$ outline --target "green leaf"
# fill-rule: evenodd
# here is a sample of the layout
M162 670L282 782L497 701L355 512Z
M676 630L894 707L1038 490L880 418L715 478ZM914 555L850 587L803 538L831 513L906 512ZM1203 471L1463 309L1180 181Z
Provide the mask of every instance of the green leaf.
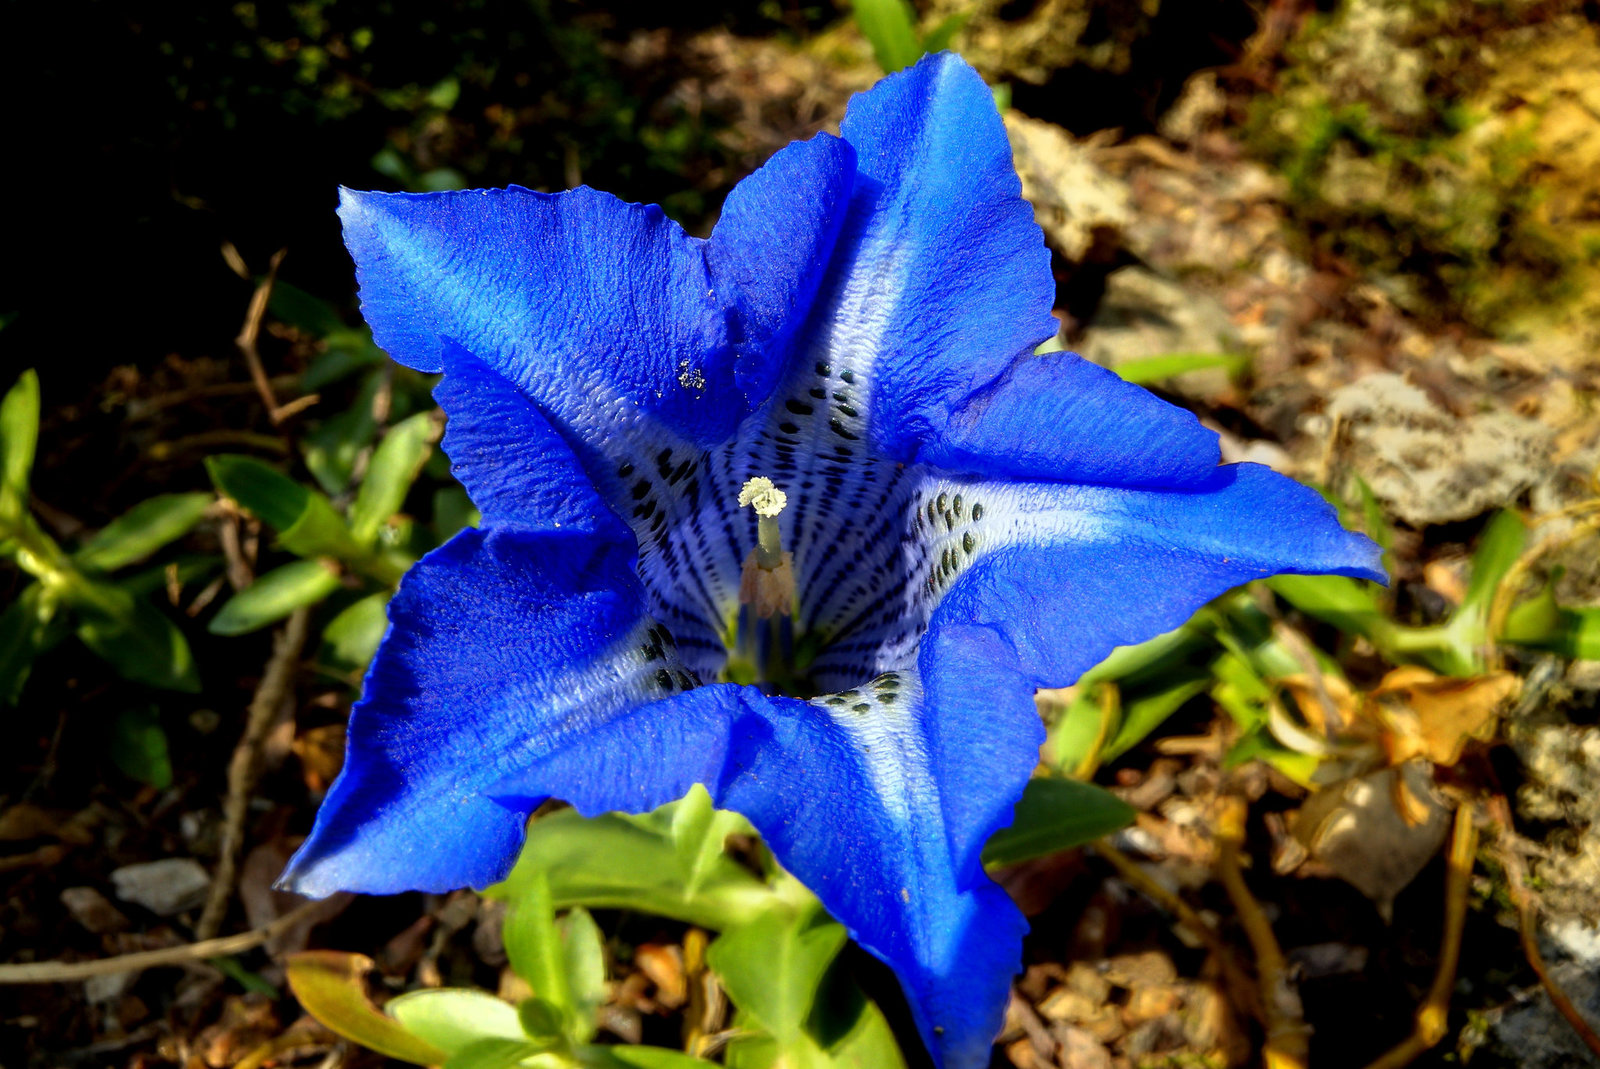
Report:
M1103 681L1131 680L1148 676L1162 678L1189 659L1195 652L1212 647L1205 628L1192 622L1136 645L1117 647L1100 663L1083 674L1078 681L1079 690Z
M730 1069L903 1069L905 1062L892 1031L879 1008L863 994L846 963L837 959L829 969L816 996L805 1030L785 1044L758 1032L734 1039L726 1050L724 1064ZM743 1010L735 1018L736 1027L750 1029L760 1022Z
M74 562L81 567L106 572L143 560L164 546L188 533L199 520L212 501L212 495L197 492L159 495L139 503L86 540L73 556Z
M280 532L293 526L305 511L310 490L265 463L246 456L232 455L218 455L205 458L206 469L218 490L252 513L264 523Z
M986 865L1013 864L1090 842L1133 822L1136 810L1101 787L1071 779L1034 778L1029 783L1015 810L1012 825L995 833L984 848L983 860Z
M629 1045L587 1047L578 1054L579 1064L590 1069L703 1069L711 1063L683 1052L657 1047Z
M472 1043L454 1053L444 1064L442 1069L509 1069L542 1052L543 1048L524 1039L486 1039ZM562 1062L553 1064L570 1064Z
M444 1051L407 1031L399 1022L376 1009L367 998L362 978L374 964L364 956L333 951L304 951L289 955L286 967L288 983L301 1006L319 1022L338 1035L386 1056L426 1066L438 1066L448 1058Z
M597 1029L597 1014L607 995L604 944L600 931L589 912L576 906L558 924L561 940L564 965L572 1006L570 1017L569 1035L576 1044L590 1041Z
M301 377L302 388L309 391L318 389L375 365L383 365L386 361L385 353L374 344L369 331L364 329L343 329L328 332L324 337L326 349L313 360ZM370 418L371 409L369 402L366 409Z
M347 526L325 495L306 487L262 462L244 456L225 455L206 458L206 465L217 488L277 531L280 544L302 557L331 556L348 561L362 558L365 550L353 539Z
M572 1010L572 1000L562 942L556 926L549 881L544 872L534 872L521 882L517 893L508 900L508 910L502 928L502 937L510 965L517 975L527 982L536 996L564 1015Z
M36 372L30 368L22 373L0 403L0 498L14 501L19 514L27 500L29 481L37 443L40 414L40 390ZM0 516L6 510L0 507Z
M684 870L684 895L692 897L715 868L718 859L722 858L727 837L733 834L755 834L754 830L745 819L737 814L716 810L706 788L696 783L683 798L673 804L670 819L670 836Z
M914 24L915 12L905 0L854 0L853 15L858 27L871 45L876 59L886 73L892 73L915 63L923 54L923 47L917 36Z
M25 587L13 603L0 613L0 704L15 705L19 700L34 661L47 647L48 626L54 613L54 601L46 596L45 588L38 582Z
M339 612L324 628L319 659L321 665L357 682L367 669L387 628L388 622L386 608L391 595L387 590L360 599Z
M315 337L322 337L344 330L343 320L332 304L278 278L274 283L268 298L268 310L279 320Z
M972 12L967 11L951 14L922 39L922 49L928 53L936 53L948 48L956 33L970 20Z
M1549 650L1574 659L1600 659L1600 608L1567 609L1556 603L1553 582L1533 598L1518 605L1508 613L1500 637L1501 641L1526 647Z
M522 1044L526 1041L515 1006L477 989L441 988L407 992L385 1003L384 1012L397 1021L409 1033L449 1055L453 1056L470 1045L488 1039L512 1040Z
M775 892L751 872L722 855L715 858L696 891L686 891L687 870L670 834L672 808L665 808L637 818L610 814L588 819L569 809L544 816L529 826L525 846L509 878L484 892L490 897L516 902L534 878L546 878L554 908L579 905L647 911L717 930L747 922L774 905Z
M157 710L153 705L121 711L113 723L109 741L109 752L114 764L131 778L152 787L163 790L172 785L173 773L166 736Z
M818 904L797 914L773 909L747 924L729 929L708 948L707 961L738 1006L750 1014L783 1046L793 1042L802 1032L827 969L847 940L845 929L827 915Z
M114 586L80 579L67 594L78 611L78 637L93 651L108 662L126 679L160 688L197 694L201 683L185 636L165 615L148 602Z
M379 390L384 389L385 377L383 371L376 371L366 376L356 397L347 408L325 420L306 435L301 444L302 452L307 467L324 491L330 494L342 494L349 488L358 456L370 444L378 425L373 413L374 400Z
M258 576L252 584L232 597L210 622L208 629L212 634L235 635L254 631L283 619L299 608L313 605L342 587L340 577L316 559L292 562Z
M1110 369L1127 382L1142 385L1166 380L1188 372L1216 368L1225 368L1231 376L1239 374L1249 365L1249 357L1239 354L1217 353L1175 353L1120 362Z
M375 450L349 515L350 531L360 545L372 545L381 526L401 508L407 493L429 455L434 432L431 413L419 413L393 426Z
M1350 634L1372 638L1389 624L1372 586L1361 581L1341 576L1280 575L1265 581L1269 587L1297 610Z
M566 1046L566 1032L570 1022L567 1014L544 999L535 996L524 999L517 1007L519 1024L525 1037L544 1049L549 1049Z
M480 514L462 487L452 486L435 491L432 500L432 510L434 535L441 544L464 528L477 526L481 519Z
M1191 698L1204 691L1210 684L1210 675L1186 678L1181 677L1159 691L1124 699L1120 726L1103 748L1100 757L1102 762L1110 762L1139 743Z
M1496 514L1486 525L1480 537L1479 545L1472 558L1471 575L1460 611L1481 610L1486 616L1499 585L1521 554L1526 538L1527 527L1518 515L1509 509Z

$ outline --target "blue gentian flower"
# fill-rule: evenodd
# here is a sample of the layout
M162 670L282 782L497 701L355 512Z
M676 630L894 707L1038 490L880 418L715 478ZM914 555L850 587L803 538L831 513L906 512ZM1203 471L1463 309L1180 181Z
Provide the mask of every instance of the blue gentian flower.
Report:
M989 89L959 58L940 54L853 99L841 133L790 145L734 189L709 240L691 237L661 212L582 187L552 196L519 188L419 195L344 192L340 211L374 337L399 362L443 376L435 395L449 417L444 447L484 519L417 563L390 604L390 627L350 719L347 761L283 882L306 895L482 887L508 874L532 809L553 796L587 813L650 810L703 783L719 805L747 816L780 860L900 979L927 1046L948 1069L985 1065L1019 961L1025 919L981 867L980 848L1009 815L1039 757L1035 688L1068 684L1112 650L1178 626L1201 604L1239 583L1284 571L1382 578L1376 546L1345 530L1317 494L1258 465L1219 466L1218 440L1191 415L1069 353L1031 354L1056 332L1050 259L1020 187Z

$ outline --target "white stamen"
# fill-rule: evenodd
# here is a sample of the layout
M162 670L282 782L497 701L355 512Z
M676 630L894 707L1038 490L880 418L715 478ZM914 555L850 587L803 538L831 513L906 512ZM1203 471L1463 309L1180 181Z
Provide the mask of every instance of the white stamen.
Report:
M739 507L753 507L758 515L764 518L774 518L781 514L787 503L786 493L777 489L769 478L758 476L746 481L739 495L738 501Z
M758 515L758 545L744 562L741 582L740 601L750 604L759 618L765 619L792 611L795 589L790 555L782 551L779 517L787 503L786 494L775 486L770 479L758 476L747 481L741 489L738 500L740 507L752 507Z

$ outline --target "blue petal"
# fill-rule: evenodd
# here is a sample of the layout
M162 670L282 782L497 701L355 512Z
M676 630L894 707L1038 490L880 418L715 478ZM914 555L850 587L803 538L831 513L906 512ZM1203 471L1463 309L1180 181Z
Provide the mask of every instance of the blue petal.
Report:
M571 448L541 412L504 377L452 342L442 346L440 363L445 373L433 394L449 418L442 446L451 460L451 473L464 485L487 526L508 522L530 530L588 531L603 539L625 546L634 537L615 513L598 498L592 480Z
M615 775L618 804L629 799L646 808L664 802L719 767L727 726L714 717L673 717L667 731L621 733L617 724L645 715L651 704L693 685L661 628L645 615L630 548L585 534L505 528L463 531L408 572L390 606L391 626L351 716L345 766L320 809L311 835L285 871L283 886L315 897L341 890L387 893L413 889L436 891L489 884L506 874L520 845L526 816L542 798L508 793L500 786L551 754L583 754L599 774Z
M845 216L855 178L856 156L848 143L824 133L808 141L793 143L775 154L763 167L744 179L730 193L705 251L716 282L743 317L737 381L748 398L765 399L788 364L797 329L802 326L822 280Z
M1244 582L1276 574L1333 574L1384 581L1380 549L1366 537L1342 529L1334 509L1313 491L1258 464L1218 467L1206 482L1183 490L1158 491L1038 484L993 485L982 491L968 487L969 498L988 504L982 521L946 534L961 562L932 585L942 597L932 615L929 633L955 623L993 626L1039 686L1067 685L1117 646L1142 641L1178 626L1205 602ZM970 533L974 552L958 552Z
M1030 207L1023 201L1007 138L991 93L978 74L955 55L929 56L851 100L841 133L856 151L859 173L848 219L814 321L813 359L854 383L870 439L881 454L900 462L913 457L920 442L937 436L954 408L1055 332L1054 285L1048 253Z
M919 460L942 468L992 476L1105 485L1171 487L1193 484L1210 477L1221 460L1217 435L1202 426L1196 416L1069 352L1020 361L1002 380L973 396L954 412L948 425L919 452Z
M748 816L783 865L811 889L860 944L891 967L902 984L924 1040L938 1064L950 1069L975 1069L988 1064L993 1039L1001 1027L1011 978L1020 968L1020 944L1027 924L1005 893L985 875L977 856L988 835L1005 823L1033 767L1043 732L1032 701L1033 686L1003 660L998 640L981 629L950 629L948 637L913 666L851 690L805 702L785 698L765 699L742 687L746 725L753 716L765 720L769 737L736 730L726 781L712 790L720 805Z

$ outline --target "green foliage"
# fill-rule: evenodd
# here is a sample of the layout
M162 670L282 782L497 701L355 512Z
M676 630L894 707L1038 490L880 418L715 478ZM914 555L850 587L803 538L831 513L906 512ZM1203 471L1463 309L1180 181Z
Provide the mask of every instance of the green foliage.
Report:
M1132 808L1101 787L1071 779L1033 778L1015 809L1012 825L992 835L983 852L984 863L992 865L1013 864L1091 842L1130 824L1136 814Z
M916 27L916 12L906 0L853 0L852 14L857 26L872 46L875 58L886 73L892 73L912 65L925 54L945 50L970 17L969 13L959 13L948 17L925 36L919 36Z
M207 504L207 495L185 494L163 495L141 503L86 540L76 553L69 555L42 529L31 513L28 498L30 473L37 446L40 410L37 375L27 370L0 402L0 556L8 557L33 579L0 616L0 701L16 704L36 658L56 643L69 626L84 643L126 679L158 688L195 692L201 687L192 655L181 630L145 599L144 583L113 578L107 573L142 561L183 536L198 522Z
M1241 354L1219 353L1173 353L1158 356L1121 362L1111 369L1119 376L1130 383L1146 385L1160 382L1191 371L1222 368L1232 375L1239 375L1249 367L1249 357Z

